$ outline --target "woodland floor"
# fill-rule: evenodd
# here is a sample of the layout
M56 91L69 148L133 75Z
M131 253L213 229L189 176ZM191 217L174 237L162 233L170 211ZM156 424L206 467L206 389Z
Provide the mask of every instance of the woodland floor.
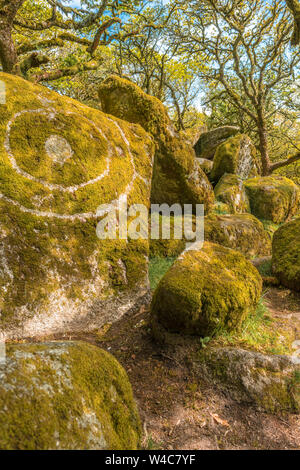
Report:
M149 327L149 308L143 307L137 314L123 317L120 321L95 332L42 338L54 340L62 339L83 340L94 344L111 352L122 364L128 373L138 405L143 423L144 434L143 445L145 449L195 450L200 449L300 449L300 416L288 414L277 416L264 413L248 403L239 403L231 399L230 393L218 385L201 377L195 373L191 358L199 346L199 342L191 341L179 347L169 346L160 347L152 340ZM270 288L265 295L265 303L271 315L279 322L286 322L296 330L296 337L300 340L300 295L284 289Z

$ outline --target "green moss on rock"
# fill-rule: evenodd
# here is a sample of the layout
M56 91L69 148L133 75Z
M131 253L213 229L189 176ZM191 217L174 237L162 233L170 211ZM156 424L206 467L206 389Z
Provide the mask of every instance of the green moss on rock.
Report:
M255 148L250 138L247 135L239 134L230 138L218 146L214 158L213 168L210 174L210 180L217 183L222 176L226 173L235 174L243 179L247 179L253 170L257 168L256 153Z
M241 213L250 212L250 204L243 185L243 180L236 175L227 173L223 175L214 189L216 200L228 205L231 213Z
M148 241L141 240L100 240L96 234L96 226L104 215L95 215L100 204L109 204L112 208L120 195L128 197L128 204L139 203L149 206L154 146L152 138L139 126L125 122L96 110L15 76L1 73L0 78L6 84L6 104L0 106L0 276L0 329L9 337L49 333L82 326L88 328L117 317L147 291L147 271Z
M260 219L266 219L278 224L288 220L296 214L299 206L300 196L300 191L297 185L292 181L287 178L279 176L268 176L264 177L258 177L249 179L243 183L250 202L251 212Z
M100 85L99 94L103 110L108 113L130 122L139 124L154 137L156 149L153 173L151 199L152 203L165 203L169 204L178 203L187 203L191 204L204 203L208 213L214 203L214 196L212 188L206 176L197 163L195 157L195 153L191 145L187 143L185 139L175 132L164 105L156 98L146 94L134 83L116 76L111 76Z
M0 366L1 381L0 386L0 449L5 450L94 449L135 450L140 446L141 430L140 421L127 374L115 358L108 353L94 346L82 342L52 343L7 345L6 362Z
M251 214L220 215L212 214L205 218L205 240L225 246L239 251L249 258L271 255L271 237L264 229L263 224Z
M151 309L152 325L154 334L159 340L164 340L160 327L172 333L188 334L203 336L212 336L220 327L229 330L239 328L251 308L256 305L261 295L262 285L261 277L255 267L240 253L213 243L205 242L201 250L186 251L180 256L160 282L154 294Z
M283 285L293 290L300 291L300 217L292 221L283 225L274 233L272 247L272 268L273 272Z

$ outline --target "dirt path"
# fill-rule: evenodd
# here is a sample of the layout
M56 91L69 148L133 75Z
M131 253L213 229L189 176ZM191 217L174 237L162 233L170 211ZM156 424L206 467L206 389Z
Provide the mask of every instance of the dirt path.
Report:
M133 317L124 317L118 322L92 334L67 335L67 339L80 339L91 342L107 350L116 356L128 372L139 407L144 427L144 447L148 449L300 449L300 416L293 415L277 416L269 415L246 403L236 403L221 387L207 382L194 373L191 357L200 343L194 343L183 348L159 347L153 342L150 334L148 309L143 308ZM300 325L300 296L293 294L289 291L272 288L266 293L265 301L272 315L288 323L292 320L299 333Z

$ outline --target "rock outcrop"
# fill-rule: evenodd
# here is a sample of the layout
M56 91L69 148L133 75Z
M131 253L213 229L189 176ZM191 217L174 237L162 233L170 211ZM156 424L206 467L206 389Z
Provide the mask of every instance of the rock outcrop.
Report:
M97 347L81 342L56 342L52 343L21 344L7 345L6 360L0 367L0 449L5 450L103 450L108 449L135 450L140 446L141 430L140 421L129 381L125 371L113 356Z
M230 174L225 173L221 178L216 186L214 188L216 200L222 202L228 206L231 213L241 213L250 212L250 204L243 185L243 180L236 175Z
M154 148L153 140L140 126L127 123L15 76L1 73L0 77L6 86L6 105L0 105L0 261L0 331L8 337L25 337L70 330L91 329L118 318L147 294L147 272L148 240L98 239L96 232L97 225L119 201L128 198L128 204L139 203L149 206ZM97 209L105 203L104 209Z
M279 176L266 176L264 177L260 177L252 178L244 182L245 189L250 202L251 212L260 219L266 219L278 224L287 221L296 214L299 207L300 197L300 192L299 188L294 182L287 178Z
M293 290L300 291L300 216L296 219L283 225L274 233L272 247L272 268L273 272L283 285Z
M170 205L174 203L186 204L205 204L205 211L209 212L214 202L214 196L212 188L206 176L197 163L193 149L182 136L176 133L163 104L156 98L146 94L136 84L113 75L104 81L99 90L99 95L103 111L130 122L140 124L146 131L152 135L156 143L156 149L152 183L151 202L159 204L166 203Z
M156 339L163 342L167 337L166 332L183 334L198 335L203 337L210 336L220 330L224 329L228 331L239 328L251 309L255 307L260 297L262 288L262 280L257 270L243 255L238 252L213 243L205 242L202 249L186 251L179 257L161 280L154 294L151 307L152 329Z
M205 240L230 248L240 251L243 254L248 258L266 256L271 254L271 237L264 229L263 224L254 216L249 214L221 215L211 214L205 218Z
M257 171L256 152L255 148L250 138L246 135L239 134L230 138L220 145L218 147L214 156L213 167L210 176L210 180L216 184L225 173L234 174L243 179L247 179L251 174L253 172Z
M239 132L239 128L234 126L224 126L202 133L194 146L195 152L197 157L211 160L214 158L215 152L218 146L223 142L229 138L235 135Z

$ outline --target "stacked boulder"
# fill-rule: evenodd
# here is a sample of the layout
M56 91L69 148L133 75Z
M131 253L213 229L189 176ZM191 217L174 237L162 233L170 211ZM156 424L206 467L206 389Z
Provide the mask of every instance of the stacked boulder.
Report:
M142 126L154 139L156 146L152 184L151 202L159 204L166 203L170 205L174 203L187 204L204 204L206 212L210 211L214 202L214 193L211 185L195 158L195 153L192 146L181 136L175 130L164 106L158 99L146 94L135 84L117 76L112 76L103 82L99 90L99 95L103 111L117 117Z

